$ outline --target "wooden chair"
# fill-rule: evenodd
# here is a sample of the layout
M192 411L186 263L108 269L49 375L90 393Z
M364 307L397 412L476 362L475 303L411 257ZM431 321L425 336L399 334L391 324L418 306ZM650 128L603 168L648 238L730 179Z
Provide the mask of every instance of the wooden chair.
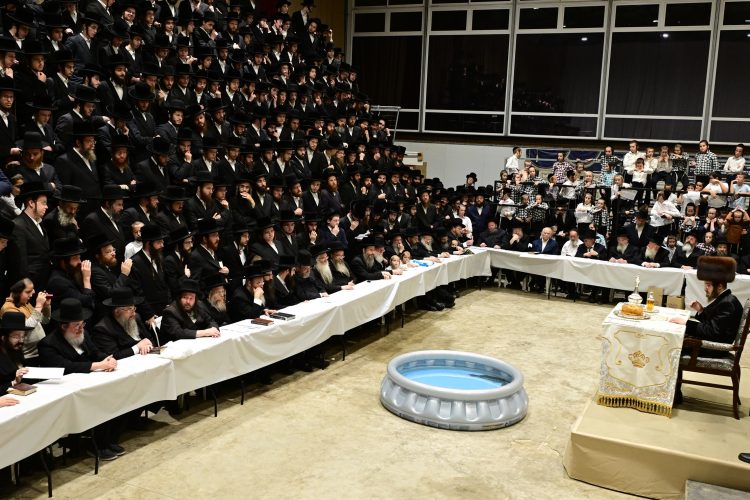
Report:
M690 354L686 354L681 357L678 384L689 384L708 387L733 390L733 409L735 418L739 420L739 405L741 404L739 396L740 378L741 372L740 361L750 326L750 298L745 303L739 329L733 344L727 344L686 337L683 346L691 349ZM682 374L686 371L730 377L732 385L727 385L698 381L684 380ZM703 357L699 355L701 349L726 353L725 357Z

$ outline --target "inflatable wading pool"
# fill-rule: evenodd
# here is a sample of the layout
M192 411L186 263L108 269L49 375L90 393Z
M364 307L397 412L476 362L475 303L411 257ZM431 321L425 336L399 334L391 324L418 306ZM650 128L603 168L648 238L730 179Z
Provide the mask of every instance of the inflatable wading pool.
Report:
M381 385L380 395L383 406L396 415L421 424L444 429L473 431L497 429L513 425L525 417L528 406L528 398L523 386L523 374L513 366L498 359L472 353L455 351L432 350L412 352L398 356L389 362L386 375Z

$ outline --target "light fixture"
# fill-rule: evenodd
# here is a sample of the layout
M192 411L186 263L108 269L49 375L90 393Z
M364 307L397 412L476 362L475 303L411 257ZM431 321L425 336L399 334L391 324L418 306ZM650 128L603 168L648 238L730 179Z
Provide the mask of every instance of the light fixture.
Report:
M661 37L665 39L669 38L669 34L667 33L662 33Z
M588 37L584 37L586 36L582 37L581 36L581 40L582 42L586 42L588 41ZM749 34L748 36L750 36Z

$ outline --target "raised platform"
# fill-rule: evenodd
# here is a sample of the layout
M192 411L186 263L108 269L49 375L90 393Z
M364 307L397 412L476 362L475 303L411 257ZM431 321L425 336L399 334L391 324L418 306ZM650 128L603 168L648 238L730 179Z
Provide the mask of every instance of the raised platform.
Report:
M731 392L694 386L683 386L685 403L675 408L671 418L643 413L631 409L603 407L590 400L582 414L573 425L563 461L568 475L572 478L609 489L651 498L684 498L687 479L750 492L750 465L738 460L737 454L750 451L750 418L748 412L750 401L750 388L745 380L741 388L742 418L736 421L731 414L730 396ZM698 379L695 373L689 375L694 379Z

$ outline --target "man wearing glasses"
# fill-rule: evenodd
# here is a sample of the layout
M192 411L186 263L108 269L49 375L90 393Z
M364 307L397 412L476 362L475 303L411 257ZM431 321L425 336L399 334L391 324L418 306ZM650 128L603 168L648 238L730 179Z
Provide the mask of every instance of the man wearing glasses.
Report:
M134 297L132 290L128 288L114 288L111 292L111 296L103 301L103 305L111 309L109 313L98 322L94 328L92 338L97 347L104 353L113 353L114 359L120 359L139 354L143 355L147 354L153 349L154 339L136 312L135 306L143 300L139 297Z

